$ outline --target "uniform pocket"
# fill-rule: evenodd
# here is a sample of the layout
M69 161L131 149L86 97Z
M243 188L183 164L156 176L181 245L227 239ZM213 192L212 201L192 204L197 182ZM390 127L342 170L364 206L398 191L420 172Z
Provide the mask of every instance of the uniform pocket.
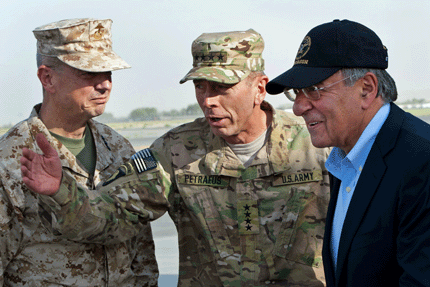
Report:
M293 246L295 236L296 238L297 228L297 222L299 218L299 215L304 206L303 206L306 202L306 193L302 190L296 187L292 187L290 191L290 195L285 208L285 212L283 217L281 227L278 235L276 238L276 242L274 247L273 254L279 257L283 258L287 258Z
M322 243L324 232L327 203L322 199L316 196L314 190L320 189L319 182L308 183L295 185L290 187L290 191L287 195L287 200L284 208L285 212L283 213L281 226L278 234L276 237L275 245L273 251L273 255L285 259L314 267L322 267L322 262L321 255Z

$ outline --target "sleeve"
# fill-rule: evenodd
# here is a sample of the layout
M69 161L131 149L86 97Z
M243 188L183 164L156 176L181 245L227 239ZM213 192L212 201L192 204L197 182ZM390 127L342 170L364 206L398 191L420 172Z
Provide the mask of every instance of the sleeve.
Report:
M172 158L172 154L177 154L171 150L172 142L171 144L169 136L164 136L155 140L150 147L152 152L163 168L165 172L166 178L169 182L169 189L166 189L165 195L169 203L169 208L168 212L170 217L174 223L177 228L179 221L180 208L181 209L183 200L180 194L176 183L174 167L175 164Z
M135 154L131 160L121 166L96 192L100 195L95 198L90 198L88 190L77 182L68 172L64 171L61 185L59 191L53 196L40 195L40 205L43 211L40 216L45 218L41 222L47 222L45 226L61 237L75 241L87 243L114 244L132 238L141 232L145 224L162 216L168 209L169 205L165 196L166 190L170 189L170 180L162 166L153 159L153 162L148 162L143 154L150 151L146 149Z
M14 209L12 204L0 179L0 229L1 233L0 240L0 286L4 286L5 282L4 281L5 273L9 264L19 249L20 242L21 242L23 233L22 229L22 225L19 219L19 215L23 216L18 212L20 211Z
M136 236L136 241L132 248L135 253L135 255L131 264L131 268L136 278L137 286L143 286L147 287L152 286L157 286L158 282L159 272L157 263L155 255L155 245L153 239L150 223L144 223L143 226L142 232Z
M430 286L430 178L428 173L430 166L430 162L420 170L415 171L413 176L404 181L403 188L399 200L398 213L399 223L397 239L397 259L403 271L399 281L399 286Z

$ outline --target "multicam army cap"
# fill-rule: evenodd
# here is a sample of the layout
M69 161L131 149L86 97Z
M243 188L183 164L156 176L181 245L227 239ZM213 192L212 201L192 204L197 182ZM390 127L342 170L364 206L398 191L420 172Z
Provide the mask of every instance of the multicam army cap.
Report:
M245 78L253 71L264 71L264 61L262 57L262 53L264 48L264 41L261 35L252 29L245 31L239 31L215 33L204 33L194 40L192 44L193 67L184 78L180 80L181 84L189 80L193 80L200 79L230 84L234 84L239 82Z
M56 57L63 62L70 66L80 70L91 72L102 72L128 68L131 67L112 50L111 29L112 20L108 19L104 20L99 20L87 18L81 19L72 19L64 20L37 27L33 32L37 40L37 53L42 55Z

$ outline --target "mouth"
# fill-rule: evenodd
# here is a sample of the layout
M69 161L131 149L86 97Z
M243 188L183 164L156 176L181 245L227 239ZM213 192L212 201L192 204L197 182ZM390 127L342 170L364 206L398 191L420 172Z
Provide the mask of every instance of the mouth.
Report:
M313 128L317 126L319 124L323 122L321 121L309 121L307 125L309 128Z
M214 122L218 122L222 120L222 118L212 117L207 119L209 119L209 121Z
M107 102L107 98L105 97L100 97L98 98L94 98L90 100L97 103L105 103Z
M206 118L209 123L212 127L222 127L223 123L225 122L224 119L225 119L224 117L216 116L207 116Z

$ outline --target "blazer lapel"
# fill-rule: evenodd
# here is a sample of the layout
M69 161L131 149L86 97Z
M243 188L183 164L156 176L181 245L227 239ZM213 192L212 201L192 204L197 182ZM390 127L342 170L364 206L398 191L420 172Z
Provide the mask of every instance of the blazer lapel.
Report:
M331 236L333 223L333 219L340 186L341 182L338 178L335 177L331 174L329 174L330 180L330 200L327 213L326 220L325 230L323 244L323 248L322 252L323 256L323 264L325 272L326 282L327 286L334 286L335 279L334 275L334 267L332 259L331 248L330 249L331 240Z
M339 245L336 275L336 285L338 285L342 272L342 268L347 257L353 239L359 227L369 205L385 173L387 167L384 161L384 156L394 147L405 113L392 103L389 116L379 132L365 163L364 167L357 184L347 212L342 231Z

